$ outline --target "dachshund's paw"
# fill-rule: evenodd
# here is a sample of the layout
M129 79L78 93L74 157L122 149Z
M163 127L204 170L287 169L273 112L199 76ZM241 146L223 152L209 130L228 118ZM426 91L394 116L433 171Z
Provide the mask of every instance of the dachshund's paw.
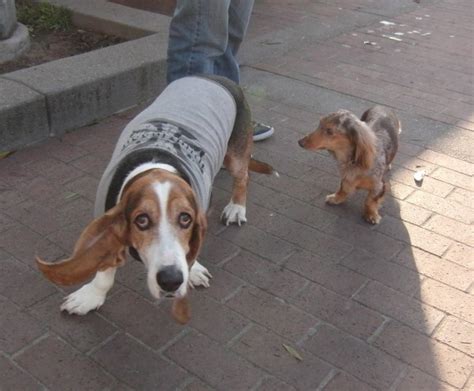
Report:
M61 311L66 311L70 314L84 315L88 313L89 311L98 309L104 303L106 295L99 289L90 284L86 284L78 290L67 296L64 301L60 307Z
M191 268L189 277L189 281L188 283L191 288L194 288L198 286L203 286L207 288L210 287L209 280L212 276L206 267L202 265L197 261L195 261Z
M367 213L364 215L364 219L369 223L375 225L380 223L382 217L376 212L374 213Z
M330 205L337 205L342 203L343 201L344 203L344 199L342 199L335 193L326 196L326 203Z
M223 223L227 226L231 223L235 223L241 226L241 224L247 222L246 215L246 207L242 205L236 204L230 202L224 209L221 215L221 219Z

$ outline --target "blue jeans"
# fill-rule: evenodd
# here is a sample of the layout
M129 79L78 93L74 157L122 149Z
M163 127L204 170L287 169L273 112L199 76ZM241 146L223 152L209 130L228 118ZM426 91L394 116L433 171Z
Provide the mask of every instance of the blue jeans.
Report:
M167 79L168 83L185 76L201 73L206 74L214 74L224 76L238 83L240 82L240 76L239 65L236 59L236 55L246 32L255 0L178 0L173 18L170 25L167 66Z

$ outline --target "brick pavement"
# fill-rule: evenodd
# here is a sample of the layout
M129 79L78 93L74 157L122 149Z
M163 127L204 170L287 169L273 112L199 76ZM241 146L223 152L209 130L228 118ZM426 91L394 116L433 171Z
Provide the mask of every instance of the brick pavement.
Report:
M178 326L169 318L169 302L153 302L146 289L142 265L130 261L119 273L115 287L101 310L81 318L60 314L58 306L67 289L51 286L33 268L34 253L51 260L69 253L80 231L90 218L96 185L119 132L134 112L116 115L105 121L17 153L0 162L0 390L88 389L271 390L473 390L474 310L472 204L474 163L472 131L474 127L472 56L472 5L469 0L448 0L429 3L352 1L293 2L269 0L257 2L248 42L244 46L244 81L256 117L275 124L276 136L256 146L256 155L274 164L281 174L279 179L252 175L248 212L249 223L241 228L220 226L217 215L229 197L229 180L225 173L218 174L210 217L210 231L201 258L214 275L211 288L192 293L193 320L186 326ZM382 224L371 228L360 219L360 195L341 207L325 207L323 197L337 186L334 163L324 154L306 154L295 144L299 136L309 130L320 114L342 107L359 112L375 102L395 107L404 125L401 148L391 175L391 194L384 203ZM414 183L412 173L422 167L428 174L420 188ZM294 347L304 359L300 363L286 351L283 344ZM322 39L305 39L314 27ZM322 30L333 23L339 27L331 34ZM382 19L396 24L381 24Z

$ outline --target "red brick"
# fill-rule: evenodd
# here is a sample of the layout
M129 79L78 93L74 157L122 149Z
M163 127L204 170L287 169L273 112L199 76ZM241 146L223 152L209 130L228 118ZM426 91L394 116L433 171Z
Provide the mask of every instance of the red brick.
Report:
M26 167L19 164L11 164L3 162L3 163L0 167L0 180L5 184L14 187L16 187L22 184L27 186L31 186L31 182L39 175L30 168L32 167Z
M471 209L474 207L472 199L472 192L469 191L464 189L459 188L455 188L446 198L446 199L457 203L466 206L471 207Z
M64 251L50 241L26 227L22 226L17 226L0 235L0 246L10 253L15 255L15 258L28 265L33 265L36 254L37 255L49 261L57 259L59 257L63 256Z
M33 272L30 268L15 260L11 256L4 254L0 251L0 294L9 299L21 307L26 307L56 292L56 290L50 283L37 273Z
M191 297L191 305L192 317L189 325L214 340L223 344L229 341L240 332L250 321L226 306L213 299L206 296L204 292L195 292Z
M87 316L72 316L60 311L60 306L63 295L55 294L36 304L28 309L29 313L53 330L65 340L77 349L83 352L86 352L98 345L113 334L117 329L94 312L89 313Z
M419 248L440 256L445 252L452 242L451 240L425 229L407 222L403 222L397 219L395 219L389 216L385 216L380 224L375 229L385 234Z
M109 161L109 155L104 155L98 156L91 154L84 156L79 158L70 163L71 166L97 179L100 179Z
M347 374L343 372L338 372L323 389L326 391L374 391L375 389L367 384L362 382L354 377Z
M444 381L456 387L460 387L464 384L468 377L472 368L472 359L466 355L450 347L398 323L394 322L389 322L381 333L376 339L374 344L383 350L431 375Z
M58 211L61 215L65 221L73 222L84 227L85 227L94 219L93 213L94 207L94 203L91 201L81 197L73 198L72 200L65 205L58 207Z
M278 263L282 261L295 250L294 246L287 242L249 225L246 225L242 227L229 227L222 233L218 236L231 241L235 244L249 251Z
M431 174L432 178L433 177L444 182L451 184L456 187L462 188L470 191L474 191L474 188L472 176L474 172L470 174L464 174L449 169L447 168L441 167Z
M435 390L440 391L454 391L455 389L447 384L415 368L410 367L406 375L403 379L398 385L396 389L398 391L431 391Z
M422 301L432 306L440 309L448 313L456 316L464 320L474 323L474 297L471 295L450 287L434 280L427 278L422 282L418 298Z
M311 186L315 187L320 188L330 193L334 192L339 188L340 182L340 176L336 173L328 173L317 169L313 169L301 178L301 180L307 183L307 186Z
M450 316L445 319L441 325L436 331L434 335L434 338L471 356L474 356L474 325L457 318Z
M7 215L38 233L45 236L62 228L67 222L56 209L50 208L42 203L30 201L25 201L6 211L5 212Z
M296 389L286 383L275 378L266 378L262 383L257 389L259 391L295 391Z
M27 165L26 168L35 174L43 176L52 180L57 181L62 184L75 179L83 175L81 171L69 164L64 163L57 159L49 158L44 158L35 162L34 162Z
M71 196L75 194L79 195L93 202L95 201L96 194L98 185L99 182L97 178L91 176L85 175L79 178L78 178L73 181L67 183L65 186L71 193Z
M149 291L147 284L147 272L145 266L140 262L130 257L128 257L127 263L123 267L119 268L115 278L123 285L137 293L142 296L146 299L153 299Z
M462 223L458 221L439 215L435 215L424 224L424 228L425 228L442 235L461 242L470 245L472 248L474 245L474 233L471 225Z
M428 209L432 210L441 215L448 217L466 224L471 224L474 216L474 211L468 207L446 199L438 197L435 195L417 191L408 197L407 201Z
M146 301L141 297L134 293L124 290L107 299L99 311L108 320L119 326L122 330L132 335L154 349L158 349L175 337L183 330L183 326L178 325L172 318L170 312L162 309Z
M271 212L260 207L249 207L254 217L254 224L264 231L276 236L301 248L316 253L322 258L337 261L345 255L351 250L351 245L342 241L341 236L334 237L311 227L288 218L277 213ZM270 258L262 254L258 254L266 258ZM285 259L290 253L285 253ZM336 221L332 224L336 225Z
M295 160L292 155L289 156L285 153L281 153L277 147L275 150L270 151L266 151L262 149L258 149L258 154L256 154L256 158L269 164L277 171L281 174L294 178L300 178L307 172L311 171L312 167L309 166Z
M444 317L444 313L407 296L383 285L373 280L359 292L354 299L369 307L392 318L396 319L405 324L419 331L429 335Z
M212 391L212 388L204 383L198 379L193 379L193 381L191 383L184 387L183 391Z
M76 197L71 191L66 188L67 184L63 184L58 181L38 176L36 176L26 183L21 183L17 185L17 189L30 200L38 203L41 205L45 205L52 209L63 206L65 205Z
M315 316L342 329L355 336L366 339L373 334L382 323L383 319L381 315L364 306L352 300L332 292L316 284L310 283L307 287L296 296L296 298L291 300L292 303Z
M209 288L199 288L196 294L200 294L203 290L207 296L211 297L220 302L224 302L227 298L235 293L239 288L245 284L245 282L228 272L218 267L206 265L206 266L213 277L211 280Z
M401 242L381 233L377 232L370 228L368 224L364 225L353 224L344 219L340 219L336 224L327 228L326 231L343 240L350 243L356 248L360 248L384 258L389 258L399 252L403 246ZM394 219L386 215L382 220L382 223L388 220L393 221ZM403 224L397 220L396 220L398 224ZM398 237L394 236L395 238L399 239Z
M432 212L411 203L399 200L396 200L390 197L386 197L384 201L380 210L381 215L387 214L398 219L409 222L413 224L420 225L424 223L432 214Z
M447 259L460 265L464 266L468 268L474 268L474 249L464 244L460 243L454 243L443 257Z
M294 198L302 201L309 202L319 194L320 194L322 189L312 182L308 182L303 179L296 179L282 174L279 178L272 176L256 176L252 179L256 182L264 186L275 190Z
M465 267L453 263L426 252L419 249L408 247L394 258L394 262L413 270L413 271L429 277L461 290L465 290L471 285L474 278L473 271Z
M36 380L13 364L9 359L0 355L1 390L14 390L31 391L35 390L39 391L43 389L43 388Z
M168 390L176 390L178 386L184 382L187 376L186 372L177 366L163 359L148 348L143 346L125 334L120 334L92 353L92 358L110 373L121 381L134 389L147 390L155 389L159 384L159 389ZM84 378L88 377L84 374Z
M419 156L424 150L424 148L417 145L401 141L399 144L399 151L407 155L412 156Z
M426 175L421 185L421 190L424 192L435 195L439 197L445 197L453 190L453 186L444 182L435 179ZM396 169L392 170L391 175L391 182L393 181L398 182L411 187L417 189L418 187L415 182L413 176L416 172L401 168L397 167ZM419 205L423 207L425 205Z
M406 155L400 150L395 157L393 164L397 166L401 166L412 171L416 171L420 169L425 170L426 173L429 174L436 170L438 166L427 161L425 161L413 156Z
M309 352L294 345L260 326L255 326L244 334L232 347L233 350L251 362L267 371L297 389L303 390L316 389L318 385L330 371L330 366L313 355ZM301 356L303 360L299 361L288 353L283 344L293 347Z
M256 199L255 202L252 197L252 202L263 207L274 211L295 221L317 229L323 230L331 221L335 221L338 217L320 208L294 199L286 195L275 192L270 195L265 195L262 200ZM252 213L250 209L248 214Z
M403 364L396 359L358 339L344 333L328 325L324 324L318 327L317 333L304 343L306 349L360 380L378 389L388 389L398 376L403 368Z
M225 265L225 269L242 279L258 287L263 290L280 297L284 299L294 296L295 293L299 291L307 280L284 268L266 260L260 257L255 256L247 252L242 252Z
M0 312L2 316L0 318L0 330L2 330L2 338L0 338L0 350L7 353L11 354L26 346L45 333L46 331L45 327L39 322L29 315L22 311L16 306L8 300L0 296Z
M344 296L349 297L358 290L367 279L358 273L356 273L341 265L325 261L316 255L305 252L298 252L290 257L285 264L285 267L295 271L303 277L319 284Z
M473 391L474 389L474 375L471 375L471 376L463 388L463 391Z
M8 187L6 188L0 189L0 210L11 210L16 205L20 203L25 200L25 195L22 193L12 188Z
M7 231L16 227L20 225L19 224L5 214L4 213L0 213L0 233L6 231Z
M414 294L419 288L420 279L418 273L396 264L374 256L362 250L355 250L340 262L341 264L367 277L380 282L385 285L410 296Z
M241 291L226 303L231 308L254 321L268 328L289 340L295 342L304 337L317 323L317 319L310 315L288 304L284 301L263 291L253 287L243 287Z
M109 387L115 383L114 379L102 370L102 368L88 357L81 354L55 336L48 336L26 350L14 359L23 367L49 389L73 389L90 390L103 389Z
M189 333L165 351L166 356L213 387L224 390L250 389L262 378L263 372L237 354L211 340L205 336L193 332ZM138 359L142 362L142 357Z
M56 245L61 247L66 254L72 254L75 244L86 227L86 225L79 223L74 222L48 235L47 239ZM40 253L41 257L44 256Z
M204 244L199 257L203 264L217 264L225 261L231 259L239 253L239 248L235 245L229 241L211 234L206 235Z

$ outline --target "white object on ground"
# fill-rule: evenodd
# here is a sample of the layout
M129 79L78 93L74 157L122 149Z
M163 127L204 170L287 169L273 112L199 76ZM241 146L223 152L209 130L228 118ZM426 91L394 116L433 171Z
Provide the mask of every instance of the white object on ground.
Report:
M413 176L416 183L419 183L423 181L424 177L426 174L425 170L417 170Z

